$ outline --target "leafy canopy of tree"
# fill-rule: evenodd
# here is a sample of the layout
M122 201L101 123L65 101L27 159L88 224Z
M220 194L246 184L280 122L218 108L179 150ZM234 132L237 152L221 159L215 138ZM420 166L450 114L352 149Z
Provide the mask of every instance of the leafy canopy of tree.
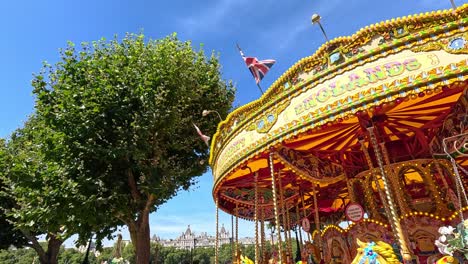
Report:
M0 239L0 249L6 249L12 246L20 247L25 245L29 242L24 235L11 223L12 218L7 216L7 212L10 208L14 207L15 203L14 198L11 197L6 184L3 179L5 176L8 164L10 161L7 151L6 144L5 140L0 139Z
M128 226L136 252L137 263L149 263L149 213L172 197L181 189L187 190L194 182L194 178L207 171L208 148L195 132L193 124L197 124L206 134L214 134L218 120L214 118L202 118L201 113L203 109L216 110L224 117L230 110L234 96L234 87L221 79L218 59L214 54L207 58L202 50L194 51L190 42L181 42L173 35L160 40L145 41L144 35L128 35L121 42L117 40L107 41L103 40L83 45L79 52L71 43L61 54L61 61L54 66L48 65L33 80L34 92L37 96L36 107L38 115L45 120L47 125L61 136L62 154L58 157L67 177L71 177L78 183L80 194L94 199L100 209L103 204L110 219L119 219Z
M3 205L3 210L11 223L29 242L25 245L33 248L38 254L40 263L56 263L61 244L73 234L77 234L86 239L95 230L99 241L114 230L112 226L102 226L98 212L90 219L89 214L97 210L95 200L80 193L78 183L68 176L66 171L62 169L57 157L63 155L63 146L59 135L44 125L43 121L33 115L25 124L23 128L19 129L13 133L7 145L0 154L3 158L1 162L0 180L4 183L3 196L9 198L11 202L8 207ZM38 243L37 235L45 235L48 244L45 249Z

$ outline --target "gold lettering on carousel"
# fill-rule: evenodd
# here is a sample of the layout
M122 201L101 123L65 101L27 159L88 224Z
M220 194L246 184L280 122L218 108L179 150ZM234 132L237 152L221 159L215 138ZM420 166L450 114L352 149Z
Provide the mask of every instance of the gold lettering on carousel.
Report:
M422 63L415 58L408 58L402 62L400 61L393 61L372 67L349 73L347 76L333 81L326 86L316 88L310 87L308 88L316 91L306 98L300 103L294 107L296 115L300 115L310 109L315 108L318 104L322 104L333 98L338 97L362 87L375 83L396 77L402 74L406 71L411 72L419 69L422 67ZM349 94L348 97L340 99L341 103L346 102L349 98L353 99L355 94Z
M245 138L242 138L235 141L227 148L225 152L226 152L226 156L229 157L233 154L240 150L241 149L245 147Z

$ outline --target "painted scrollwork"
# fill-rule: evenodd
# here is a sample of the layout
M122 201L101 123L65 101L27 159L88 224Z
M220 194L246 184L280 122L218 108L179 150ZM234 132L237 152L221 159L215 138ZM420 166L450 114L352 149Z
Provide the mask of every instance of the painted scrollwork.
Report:
M468 33L457 35L450 38L438 40L439 41L434 41L428 42L421 46L416 47L410 50L414 52L425 52L432 51L443 50L449 53L456 54L468 54Z
M289 106L290 102L288 101L284 101L276 106L275 108L271 109L263 114L259 115L259 118L258 118L249 125L246 129L248 131L256 130L259 133L266 133L270 131L270 130L278 120L278 117L281 113L285 109Z

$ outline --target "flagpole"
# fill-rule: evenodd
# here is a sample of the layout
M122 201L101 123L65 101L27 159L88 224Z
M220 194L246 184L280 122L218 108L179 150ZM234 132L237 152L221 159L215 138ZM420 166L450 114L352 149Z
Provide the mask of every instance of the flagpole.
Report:
M238 43L236 43L236 46L242 57L243 56L244 56L243 52ZM263 96L263 91L259 83L256 83L258 88L259 88L260 91Z
M263 91L259 83L257 83L257 87L258 87L262 95L263 95Z

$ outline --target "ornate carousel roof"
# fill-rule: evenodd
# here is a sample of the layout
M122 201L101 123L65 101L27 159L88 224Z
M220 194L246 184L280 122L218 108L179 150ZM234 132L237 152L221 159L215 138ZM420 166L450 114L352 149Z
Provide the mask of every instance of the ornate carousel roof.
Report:
M254 178L258 185L260 205L266 219L273 217L271 169L269 158L271 154L274 171L280 176L285 206L291 209L298 205L310 215L312 211L312 194L318 194L318 207L321 215L329 216L337 211L341 211L350 198L349 186L353 179L365 178L364 173L377 166L376 156L369 144L368 128L373 126L378 141L385 146L387 164L404 164L408 161L430 159L443 153L441 142L451 128L461 130L456 124L468 107L467 81L468 77L468 32L468 3L454 10L440 11L398 18L368 26L351 36L334 39L322 45L315 54L299 61L278 79L261 98L235 110L220 124L211 144L210 162L215 180L213 195L221 209L248 219L253 219L254 193ZM459 164L465 165L466 160L458 159Z

